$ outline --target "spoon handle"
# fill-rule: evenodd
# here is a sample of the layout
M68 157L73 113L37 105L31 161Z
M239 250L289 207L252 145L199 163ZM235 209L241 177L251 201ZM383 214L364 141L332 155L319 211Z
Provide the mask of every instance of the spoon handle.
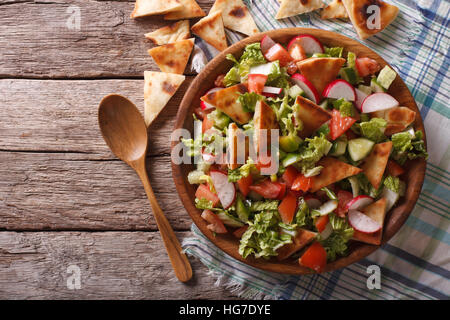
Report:
M192 269L188 259L182 251L182 248L173 230L158 203L149 181L147 173L144 165L142 169L142 165L136 170L142 182L148 198L150 202L155 219L169 257L174 270L175 274L180 281L186 282L192 278Z

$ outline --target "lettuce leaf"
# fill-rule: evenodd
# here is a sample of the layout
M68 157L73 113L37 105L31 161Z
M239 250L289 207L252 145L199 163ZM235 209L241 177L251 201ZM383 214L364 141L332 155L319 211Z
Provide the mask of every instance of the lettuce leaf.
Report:
M266 63L267 62L262 53L260 47L260 42L247 45L239 61L231 54L228 54L226 58L234 62L234 65L225 76L224 81L225 85L228 86L244 81L246 79L251 67L254 66Z
M313 225L313 221L311 215L310 210L306 202L303 197L301 198L300 198L298 203L298 207L294 220L295 224L299 227L305 227L309 229L311 229Z
M354 108L352 103L348 101L344 98L342 98L332 102L334 108L340 111L341 116L344 117L349 117L347 116L353 117L354 115Z
M266 81L267 86L272 86L280 88L287 89L290 87L289 81L289 77L286 71L286 69L281 67L278 60L277 60L272 63L271 70L268 76L267 83Z
M424 141L423 140L423 133L419 130L415 132L414 137L407 131L393 134L391 138L393 143L393 152L392 157L402 166L408 159L412 160L421 157L428 159L428 154L426 150Z
M342 56L343 51L343 47L330 47L332 48L325 47L325 54L327 54L332 57L341 58Z
M327 257L328 261L334 261L338 256L346 255L348 241L353 237L354 230L348 223L345 218L341 218L337 216L332 212L329 216L329 222L333 230L332 234L326 239L322 241L320 241L327 253Z
M266 211L278 210L279 201L277 200L263 200L261 201L256 201L251 203L250 210L251 212Z
M242 107L245 112L254 112L255 110L256 103L260 100L264 99L264 97L254 92L247 92L243 94L239 94L238 100Z
M238 168L231 170L233 169L228 169L228 181L232 182L236 182L242 178L244 177L248 177L250 174L252 170L257 170L256 166L251 158L249 158L246 162L245 164Z
M319 160L328 153L332 145L325 137L322 133L321 135L313 138L306 138L303 145L300 148L300 160L297 165L301 170L304 175L309 169L314 168Z
M373 118L366 122L361 122L359 125L361 133L362 136L377 143L381 142L385 140L386 140L386 135L385 137L384 133L387 123L384 119L380 118Z

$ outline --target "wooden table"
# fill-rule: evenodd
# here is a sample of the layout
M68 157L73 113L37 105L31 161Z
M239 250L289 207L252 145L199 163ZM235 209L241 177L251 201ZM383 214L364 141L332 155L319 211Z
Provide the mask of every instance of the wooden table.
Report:
M226 289L214 286L215 280L198 260L191 258L195 278L187 284L179 283L173 273L143 189L137 175L125 164L115 158L102 140L97 123L97 106L103 95L115 92L127 96L143 110L143 70L159 70L146 52L153 45L145 40L143 34L169 24L160 17L152 17L137 21L128 18L135 4L131 1L57 0L0 0L0 221L0 299L183 299L224 299L233 297ZM194 77L190 74L183 85L150 129L149 172L154 190L179 239L190 236L191 221L178 197L171 177L169 140L178 106L186 89ZM67 268L72 265L78 266L81 273L81 289L69 289ZM78 9L81 17L80 30L67 28L67 21ZM207 13L214 0L198 0Z

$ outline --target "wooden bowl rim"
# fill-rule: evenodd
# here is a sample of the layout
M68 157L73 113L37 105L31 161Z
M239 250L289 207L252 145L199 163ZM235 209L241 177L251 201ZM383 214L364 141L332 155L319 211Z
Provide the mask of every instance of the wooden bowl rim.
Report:
M243 259L235 249L229 243L230 237L221 235L215 236L206 228L206 224L200 216L200 210L195 207L193 199L188 194L188 188L192 188L183 172L181 165L174 164L171 160L172 174L177 191L182 202L193 221L200 230L211 242L228 255L248 265L259 269L278 273L299 275L315 273L309 269L292 262L259 259L251 258ZM275 38L303 33L318 36L332 36L348 42L344 49L350 44L367 50L386 65L390 65L384 59L375 52L361 43L338 33L331 31L309 28L286 28L282 29L266 31L246 38L232 45L212 59L200 74L199 73L190 85L183 98L177 113L174 130L183 128L186 117L192 115L191 103L205 78L212 73L216 72L216 68L224 61L227 54L236 52L243 49L245 45L259 41L265 35ZM403 211L397 214L388 233L384 231L381 245L360 244L346 256L340 257L333 262L327 264L325 272L343 268L366 257L384 244L396 234L409 216L418 198L424 181L426 165L426 160L415 160L417 167L416 181L414 185L408 185L406 189L413 188L409 201L402 205ZM399 75L400 86L404 88L400 91L407 93L408 103L416 113L415 128L423 131L425 144L426 140L425 130L419 110L411 93ZM385 226L389 220L393 211L399 207L395 207L387 214ZM177 145L177 141L171 141L171 151Z

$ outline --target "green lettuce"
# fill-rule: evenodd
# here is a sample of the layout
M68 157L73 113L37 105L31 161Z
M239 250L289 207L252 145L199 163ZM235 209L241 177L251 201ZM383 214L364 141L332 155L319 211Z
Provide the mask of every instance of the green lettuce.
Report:
M238 100L242 107L245 112L254 112L255 110L256 103L264 98L263 96L258 94L254 92L245 92L247 93L241 94L238 98Z
M276 210L278 209L279 201L277 200L263 200L261 201L256 201L251 203L250 210L251 212L266 211L271 211Z
M377 189L374 188L364 173L359 173L356 177L357 180L360 188L360 190L362 190L364 194L368 195L374 198L376 198L381 194L383 186L384 181L384 177L382 180L382 183L380 183L380 187Z
M387 123L384 119L378 118L373 118L366 122L361 122L359 125L361 133L362 136L377 143L381 142L385 140L386 140L386 135L385 137L384 133Z
M329 55L331 57L341 58L342 56L343 51L343 47L333 47L331 48L325 47L325 54Z
M234 62L234 65L225 76L224 80L225 86L230 86L243 81L246 79L251 67L258 65L263 64L267 62L262 53L260 47L260 43L254 43L246 46L244 52L239 60L239 62L232 54L228 54L226 58Z
M245 164L238 168L234 169L228 169L228 181L232 182L236 182L242 178L244 177L248 177L253 170L257 170L255 165L252 159L249 158L246 162Z
M301 197L298 202L298 207L294 220L295 224L299 227L305 227L309 229L313 227L313 221L311 215L310 210L306 202L303 197Z
M303 144L300 148L299 157L299 161L297 165L301 170L303 174L307 172L310 169L314 168L319 160L328 153L332 145L325 137L324 135L320 135L313 138L306 138Z
M286 69L281 67L278 60L277 60L272 63L272 64L270 72L268 75L267 83L266 81L267 86L272 86L285 89L288 89L290 85L289 84L289 77L286 71Z
M195 204L196 208L200 209L201 210L214 210L213 203L205 198L201 198L201 199L196 198L195 200Z
M345 218L341 218L337 216L333 213L329 213L329 222L333 230L332 234L328 238L324 240L320 241L327 253L327 257L328 261L334 261L338 256L346 255L348 241L353 237L354 230L348 223Z
M426 150L424 141L423 140L423 132L419 130L415 132L414 137L407 131L394 134L391 137L393 144L393 152L392 157L402 166L408 159L412 160L421 157L428 159L428 154Z
M344 98L342 98L332 102L334 108L340 111L341 116L344 117L353 117L354 115L354 108L352 103L348 101Z

